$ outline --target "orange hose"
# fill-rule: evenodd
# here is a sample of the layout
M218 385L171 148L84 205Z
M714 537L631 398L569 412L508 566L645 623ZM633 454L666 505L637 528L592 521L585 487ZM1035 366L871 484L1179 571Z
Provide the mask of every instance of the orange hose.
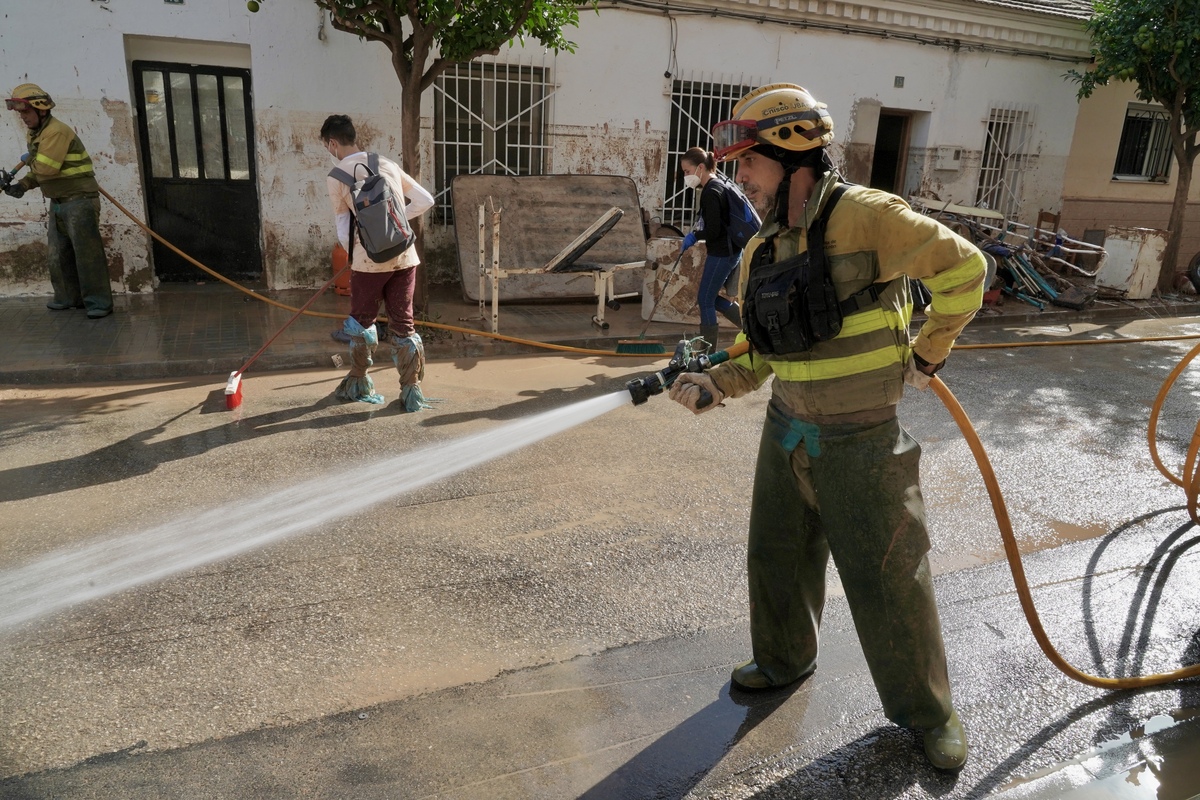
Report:
M1033 635L1044 654L1062 673L1079 682L1099 688L1113 690L1139 688L1164 684L1200 675L1200 664L1165 673L1121 678L1106 678L1086 673L1072 666L1053 646L1041 622L1033 600L1008 512L990 461L968 416L947 386L936 375L929 384L950 412L972 451L984 481L1000 531L1007 559L1023 612ZM1151 417L1151 452L1158 467L1175 482L1189 485L1189 509L1195 522L1197 483L1195 468L1196 454L1200 447L1200 424L1188 452L1188 463L1184 478L1176 479L1162 467L1155 451L1153 439L1157 416L1166 393L1183 368L1200 352L1199 344L1171 374L1160 393Z

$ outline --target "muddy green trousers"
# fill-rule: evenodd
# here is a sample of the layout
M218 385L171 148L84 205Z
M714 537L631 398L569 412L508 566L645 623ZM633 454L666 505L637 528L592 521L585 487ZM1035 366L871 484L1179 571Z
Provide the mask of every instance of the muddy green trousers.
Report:
M883 423L816 425L791 418L770 404L761 440L753 490L748 549L751 636L755 663L774 684L786 684L815 669L825 592L826 568L830 554L837 567L866 660L887 718L909 729L936 727L948 718L952 708L943 643L927 557L929 543L918 476L920 447L893 418Z
M99 229L100 203L98 197L78 197L65 201L53 200L49 202L48 244L49 252L49 272L56 302L68 306L83 306L89 311L113 311L113 302L106 254Z

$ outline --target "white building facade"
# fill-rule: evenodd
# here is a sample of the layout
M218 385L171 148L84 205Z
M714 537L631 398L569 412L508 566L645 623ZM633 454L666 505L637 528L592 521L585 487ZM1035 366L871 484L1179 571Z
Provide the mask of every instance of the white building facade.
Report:
M699 0L685 4L624 0L581 12L574 53L542 53L534 42L450 71L423 97L421 181L439 198L428 228L426 260L433 280L458 280L448 185L462 171L630 175L648 216L681 228L690 222L692 198L678 180L678 154L691 145L709 146L707 131L746 90L767 82L799 82L828 105L835 122L835 153L848 179L895 191L997 208L1027 223L1042 208L1059 206L1078 110L1074 86L1062 74L1088 59L1083 1L867 0L863 2ZM55 114L77 130L93 157L99 182L114 199L186 253L233 279L270 289L317 285L327 279L334 231L324 189L329 160L316 134L329 113L350 114L365 146L399 160L400 88L384 46L338 32L309 0L267 0L255 15L240 0L41 0L10 7L0 39L0 83L36 82L55 98ZM114 291L139 292L204 276L105 199L102 221ZM44 202L37 191L22 199L0 198L0 294L48 294ZM6 168L23 152L24 132L15 113L0 121Z

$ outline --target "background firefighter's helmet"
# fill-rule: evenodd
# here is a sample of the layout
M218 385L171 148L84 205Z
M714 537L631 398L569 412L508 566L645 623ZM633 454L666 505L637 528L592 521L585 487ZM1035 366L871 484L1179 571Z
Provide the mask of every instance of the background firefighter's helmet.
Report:
M833 122L825 104L817 101L807 90L797 84L777 83L758 88L746 95L734 106L731 119L717 124L713 127L714 152L719 160L729 160L757 144L793 152L803 152L828 145L833 139Z
M36 109L48 111L56 105L49 95L36 84L26 83L13 88L9 101L20 101L26 103Z

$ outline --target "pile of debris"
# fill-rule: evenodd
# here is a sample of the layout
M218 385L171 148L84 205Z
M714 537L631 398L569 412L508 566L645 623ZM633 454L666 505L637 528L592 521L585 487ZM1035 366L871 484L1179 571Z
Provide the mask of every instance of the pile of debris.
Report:
M1086 309L1095 302L1098 292L1093 282L1097 273L1103 268L1107 255L1104 247L1070 238L1057 228L1058 217L1044 212L1039 215L1037 224L1030 226L1005 219L1001 213L992 210L945 203L933 203L914 198L914 207L937 219L975 244L989 259L985 303L995 304L1002 293L1040 309L1053 305L1078 310ZM1066 276L1086 278L1083 286Z

